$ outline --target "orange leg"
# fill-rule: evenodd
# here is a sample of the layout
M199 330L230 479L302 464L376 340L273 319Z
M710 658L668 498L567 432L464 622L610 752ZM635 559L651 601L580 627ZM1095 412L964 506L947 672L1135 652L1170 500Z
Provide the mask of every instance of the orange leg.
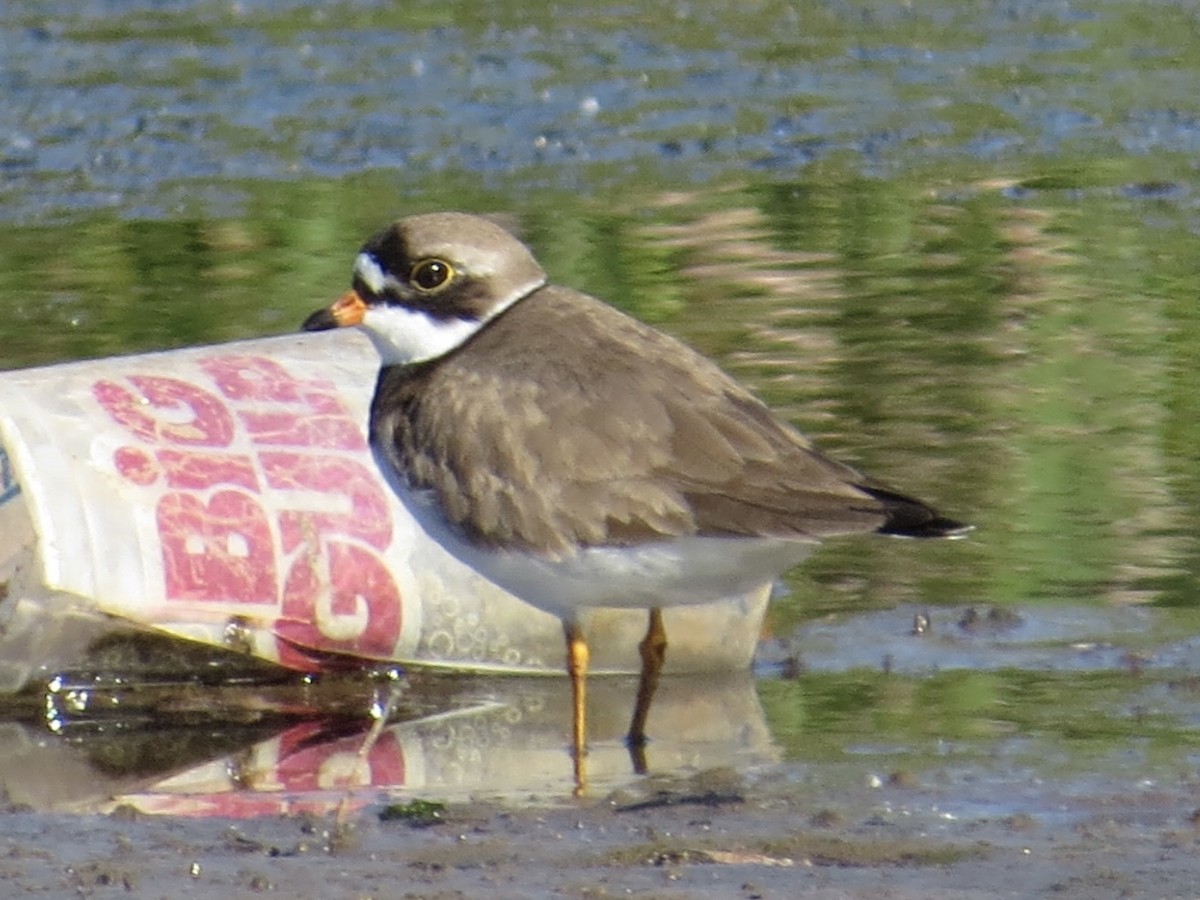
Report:
M589 662L589 652L585 636L577 623L564 621L564 630L567 646L567 669L571 682L573 706L573 756L575 787L574 792L575 796L580 796L586 791L586 773L585 766L586 744L586 679Z
M667 646L667 639L660 609L652 608L649 613L648 631L639 645L641 660L641 669L634 711L627 736L627 743L631 751L635 771L639 774L644 774L646 770L644 749L646 742L645 727L652 699L658 686L660 673L664 663Z

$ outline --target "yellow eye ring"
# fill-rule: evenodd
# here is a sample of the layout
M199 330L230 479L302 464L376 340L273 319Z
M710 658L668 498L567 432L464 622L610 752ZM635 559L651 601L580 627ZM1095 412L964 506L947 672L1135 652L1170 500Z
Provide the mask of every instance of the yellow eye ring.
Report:
M443 260L435 258L428 258L416 262L412 267L409 274L409 282L418 290L424 292L433 292L445 286L453 277L455 273L451 264Z

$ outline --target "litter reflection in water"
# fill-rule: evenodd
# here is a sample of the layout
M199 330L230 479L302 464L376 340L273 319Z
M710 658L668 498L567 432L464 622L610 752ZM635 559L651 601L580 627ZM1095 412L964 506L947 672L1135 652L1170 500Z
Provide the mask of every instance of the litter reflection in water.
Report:
M560 796L570 781L571 763L562 718L570 686L561 678L480 678L419 673L403 680L393 718L363 760L359 754L372 721L367 712L380 695L380 681L359 676L327 678L323 683L193 688L180 684L140 685L134 690L118 685L60 679L45 696L51 728L33 720L32 709L0 726L0 777L11 803L43 811L105 812L127 804L143 812L232 817L334 810L349 795L356 806L414 795L439 798ZM664 679L649 718L652 741L645 750L651 774L668 777L731 765L752 766L777 760L750 673ZM623 740L632 682L629 677L597 677L591 699L595 731L589 754L595 784L602 792L637 780Z

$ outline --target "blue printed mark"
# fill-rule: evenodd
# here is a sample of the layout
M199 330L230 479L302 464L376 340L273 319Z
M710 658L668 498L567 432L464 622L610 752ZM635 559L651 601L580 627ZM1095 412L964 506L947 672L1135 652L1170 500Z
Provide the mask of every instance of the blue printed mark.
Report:
M5 504L20 494L20 485L16 480L10 460L4 448L0 445L0 505Z

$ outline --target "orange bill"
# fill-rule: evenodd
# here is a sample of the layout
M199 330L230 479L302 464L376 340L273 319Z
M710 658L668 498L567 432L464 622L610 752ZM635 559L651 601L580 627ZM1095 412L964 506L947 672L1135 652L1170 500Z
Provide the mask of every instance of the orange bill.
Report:
M306 331L315 331L357 325L361 323L368 307L356 291L350 290L342 295L330 306L316 311L305 320L301 328Z

